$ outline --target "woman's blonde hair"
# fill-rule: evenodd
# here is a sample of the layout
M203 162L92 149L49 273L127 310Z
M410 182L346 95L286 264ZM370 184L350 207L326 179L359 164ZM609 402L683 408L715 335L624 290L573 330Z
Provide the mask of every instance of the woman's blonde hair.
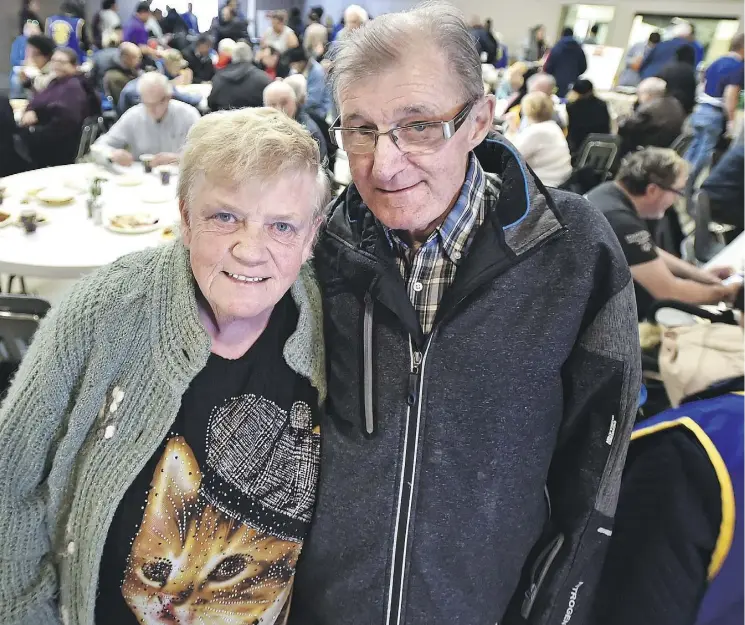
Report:
M271 108L247 108L213 113L201 118L191 129L181 158L178 191L179 200L189 209L201 183L233 188L249 180L272 183L284 178L307 174L314 176L317 182L317 190L313 200L314 218L322 215L329 196L329 183L322 164L318 145L307 130L284 114Z
M543 122L553 120L554 110L553 103L551 97L542 92L533 92L526 95L521 102L521 111L529 120L537 122Z

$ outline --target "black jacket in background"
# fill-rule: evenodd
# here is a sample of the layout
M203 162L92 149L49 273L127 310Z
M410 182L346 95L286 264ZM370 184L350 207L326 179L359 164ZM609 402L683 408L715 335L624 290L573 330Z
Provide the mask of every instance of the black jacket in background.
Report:
M211 33L213 40L213 46L216 50L222 39L228 38L237 41L248 38L248 26L247 21L237 16L228 21L223 20L222 15L213 19L211 27Z
M568 127L568 134L567 138L572 155L578 150L587 136L593 133L607 134L611 132L611 123L610 116L606 102L594 95L579 99L567 105Z
M545 72L554 76L557 84L557 96L564 98L570 87L587 69L587 60L580 43L573 37L562 37L551 50L544 67Z
M289 622L293 625L433 625L522 624L521 610L531 625L559 625L572 601L571 625L585 625L612 521L629 435L635 419L640 377L638 331L631 275L617 240L605 218L585 200L574 194L544 188L509 143L496 136L474 150L485 171L497 174L502 181L499 199L488 205L487 214L440 305L432 332L424 337L385 233L352 183L335 202L314 253L323 302L328 382L319 488L313 524L298 564Z
M212 90L208 98L208 105L212 111L238 108L263 106L263 91L271 82L269 76L250 62L232 63L216 73L212 82Z
M205 57L201 57L196 54L195 48L193 45L184 50L183 55L193 73L193 83L211 82L215 74L215 68L209 55Z
M496 61L498 49L498 44L495 38L482 26L480 26L471 30L472 35L476 41L479 53L486 53L486 59L485 63L493 65Z
M639 106L633 114L619 125L618 134L623 139L622 150L623 155L639 147L669 147L680 134L687 115L677 98L667 95L663 98Z
M666 89L666 93L676 98L681 104L687 116L691 114L695 105L696 97L697 80L693 66L687 63L678 61L674 61L667 65L659 72L658 77L666 81L667 85Z

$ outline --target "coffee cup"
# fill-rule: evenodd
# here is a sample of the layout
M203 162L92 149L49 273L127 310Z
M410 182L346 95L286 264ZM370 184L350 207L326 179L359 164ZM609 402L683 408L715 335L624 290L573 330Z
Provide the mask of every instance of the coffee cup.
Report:
M160 168L158 172L160 176L161 184L165 186L169 185L172 173L170 168L166 167L162 167L164 168Z
M20 215L20 221L26 233L30 234L36 231L37 227L37 221L38 219L36 210L23 210Z
M155 155L149 154L144 154L140 156L140 160L143 164L145 173L151 173L153 168L152 167L152 161Z

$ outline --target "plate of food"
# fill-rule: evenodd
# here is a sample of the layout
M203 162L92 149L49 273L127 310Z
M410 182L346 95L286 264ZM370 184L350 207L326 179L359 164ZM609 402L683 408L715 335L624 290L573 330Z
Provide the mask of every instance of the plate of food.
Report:
M14 221L11 214L6 212L2 210L0 210L0 228L1 228L10 224Z
M48 187L37 192L35 196L38 201L51 206L61 206L66 205L74 201L76 194L71 189L63 187Z
M123 234L142 234L151 232L160 228L160 218L149 213L137 213L133 214L125 214L110 216L106 222L106 226L110 231Z

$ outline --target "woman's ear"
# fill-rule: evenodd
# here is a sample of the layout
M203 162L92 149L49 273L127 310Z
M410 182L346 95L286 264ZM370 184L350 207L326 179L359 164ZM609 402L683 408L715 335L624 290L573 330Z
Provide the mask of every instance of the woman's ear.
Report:
M186 203L183 199L179 199L179 210L181 217L181 237L184 244L188 249L191 237L191 226L190 217Z

